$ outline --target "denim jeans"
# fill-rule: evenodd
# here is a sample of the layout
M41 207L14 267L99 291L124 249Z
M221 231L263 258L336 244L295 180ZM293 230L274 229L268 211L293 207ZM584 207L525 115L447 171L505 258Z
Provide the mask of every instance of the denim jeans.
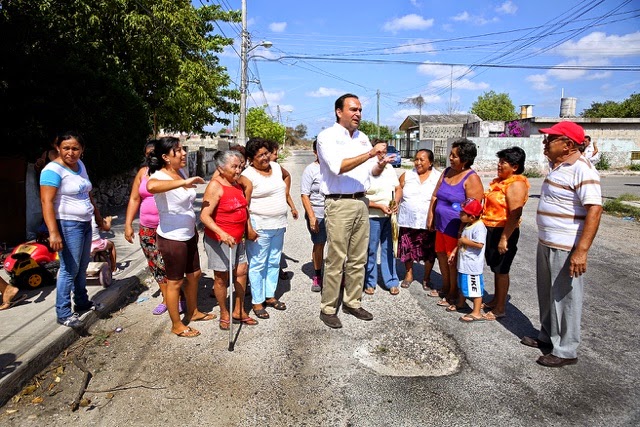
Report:
M399 285L399 280L396 271L395 259L393 252L393 245L391 229L391 222L389 217L375 217L369 219L370 229L367 261L365 283L365 288L375 288L378 280L377 259L378 246L381 250L380 256L382 277L384 286L388 289Z
M248 275L251 291L253 304L262 304L267 299L274 297L278 282L279 276L281 254L283 247L285 227L280 229L256 230L259 236L255 242L247 240L246 247L248 262Z
M73 292L74 304L78 307L85 307L89 305L89 300L86 288L86 272L90 258L92 232L91 227L91 222L84 222L65 220L58 220L57 224L63 240L63 249L59 252L60 268L57 279L56 300L56 312L58 320L63 320L72 315L71 304L71 293Z

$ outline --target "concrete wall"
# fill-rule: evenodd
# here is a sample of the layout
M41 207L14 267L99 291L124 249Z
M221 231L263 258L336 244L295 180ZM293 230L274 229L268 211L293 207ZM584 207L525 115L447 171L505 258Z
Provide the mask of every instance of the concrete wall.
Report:
M503 149L515 146L521 147L526 152L526 169L534 169L540 172L546 171L548 167L548 161L543 154L543 135L536 135L536 136L516 138L510 137L470 137L469 139L476 143L478 150L478 155L475 160L473 168L478 171L496 170L497 162L496 153ZM627 139L600 139L598 142L598 147L608 159L611 168L622 168L631 165L630 152L635 149L635 141ZM451 149L451 145L455 138L452 138L447 141L447 154Z
M468 138L475 137L489 137L491 133L503 133L505 130L505 121L482 121L478 122L469 123L464 125L464 129Z
M503 149L518 146L524 150L526 154L525 170L533 169L542 172L546 170L548 166L548 162L542 152L542 136L538 137L524 138L498 137L477 137L469 138L477 145L478 151L478 155L475 160L473 167L476 171L495 171L497 166L497 160L496 153ZM455 139L451 139L447 141L447 152L451 151L451 145Z

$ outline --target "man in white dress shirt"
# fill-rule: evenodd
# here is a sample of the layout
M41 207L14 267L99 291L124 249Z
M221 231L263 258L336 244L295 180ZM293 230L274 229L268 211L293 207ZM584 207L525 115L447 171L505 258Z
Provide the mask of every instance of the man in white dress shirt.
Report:
M367 189L370 174L379 175L387 164L393 161L395 155L386 156L379 161L377 155L387 149L383 142L372 147L368 137L358 130L362 114L362 106L356 95L346 93L335 101L336 123L330 128L323 130L317 137L318 155L322 179L321 191L325 196L325 221L327 233L327 254L324 271L320 319L330 328L341 328L342 324L336 313L339 305L342 278L344 272L344 291L342 300L343 312L350 314L362 320L373 320L373 315L361 307L369 235L368 202L364 194Z

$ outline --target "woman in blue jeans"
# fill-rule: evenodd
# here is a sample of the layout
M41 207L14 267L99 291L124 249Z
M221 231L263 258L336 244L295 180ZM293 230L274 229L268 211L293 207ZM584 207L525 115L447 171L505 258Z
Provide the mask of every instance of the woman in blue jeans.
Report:
M80 159L84 149L84 142L80 135L74 132L67 132L57 137L54 144L59 156L46 165L40 176L40 186L42 208L44 220L49 232L49 243L52 249L59 253L60 267L57 280L56 299L56 313L58 323L70 327L80 327L79 313L90 310L95 304L89 300L86 288L86 272L90 257L92 235L91 226L91 219L94 215L97 224L102 224L103 220L90 195L92 188L84 163ZM72 311L71 300L72 292L75 311Z
M373 295L378 281L377 256L380 247L380 257L382 278L384 287L393 295L397 295L399 291L399 280L397 275L393 247L391 223L390 215L397 212L397 206L394 199L394 195L399 188L399 180L391 165L387 164L380 175L370 177L370 185L365 197L369 200L369 221L370 227L367 264L364 288L364 292L369 295ZM375 138L372 142L374 146L378 143L386 142ZM379 159L385 158L387 150L379 154Z
M246 198L249 203L250 221L248 225L247 255L248 259L248 276L251 288L253 309L256 316L261 319L268 319L270 314L266 311L265 306L273 307L277 310L286 310L286 305L275 297L280 268L280 261L287 222L287 195L285 180L290 174L275 162L270 162L270 141L259 138L253 138L247 143L246 150L247 157L252 164L243 171L241 184L245 186L245 192Z

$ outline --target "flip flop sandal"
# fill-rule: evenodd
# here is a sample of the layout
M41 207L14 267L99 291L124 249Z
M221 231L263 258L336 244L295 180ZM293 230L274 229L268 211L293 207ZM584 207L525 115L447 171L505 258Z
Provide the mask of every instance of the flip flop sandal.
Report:
M265 302L265 304L269 307L271 307L277 310L282 311L286 310L286 304L278 300L274 300L276 301L269 302Z
M230 324L229 320L221 319L219 321L219 326L220 330L227 331L230 329Z
M250 317L248 317L240 319L234 317L233 319L233 323L236 324L244 324L249 326L253 326L258 324L258 321Z
M191 320L195 322L204 321L209 321L215 319L217 316L215 314L211 313L204 313L206 314L202 317L197 319L193 319Z
M157 305L152 312L153 315L161 315L165 313L166 312L168 308L167 307L164 303L161 303Z
M391 295L397 295L401 292L400 291L397 286L395 287L391 287L389 291Z
M498 319L506 317L506 314L504 313L497 314L492 311L488 311L484 316L485 320L490 321L494 321Z
M470 314L466 314L466 315L460 317L459 320L460 321L464 323L482 322L486 320L484 316L476 317Z
M470 307L465 305L466 306L459 307L454 304L450 304L446 309L446 311L451 312L460 312L471 311Z
M0 304L0 310L5 310L10 308L14 306L27 299L29 297L25 294L22 294L18 296L14 296L13 300L7 303L4 303Z
M200 332L196 330L189 327L188 327L180 333L176 333L177 336L180 337L188 338L192 338L196 337L200 335Z
M438 306L445 307L449 307L451 304L445 299L441 299L436 303Z
M373 295L375 292L375 288L369 287L367 288L365 288L364 292L368 295Z
M481 309L486 311L490 311L496 308L494 307L496 306L492 306L486 303L482 303L481 305Z
M402 281L400 286L403 288L409 288L412 282L404 280Z
M260 319L269 319L270 316L268 312L263 308L264 309L255 310L255 309L253 310L255 315Z

